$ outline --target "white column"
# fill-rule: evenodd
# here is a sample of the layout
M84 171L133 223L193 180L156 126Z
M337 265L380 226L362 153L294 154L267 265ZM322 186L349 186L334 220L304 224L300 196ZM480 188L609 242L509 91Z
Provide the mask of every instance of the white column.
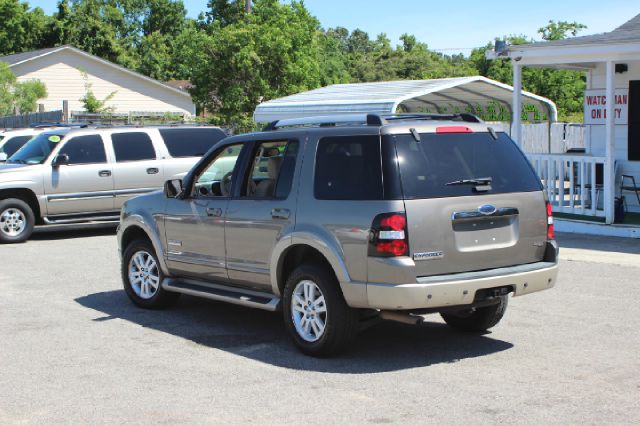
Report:
M614 115L615 99L615 71L614 62L608 61L606 64L606 120L605 124L606 134L606 158L607 162L604 168L604 178L603 182L604 188L604 207L606 219L606 223L610 224L613 223L614 215L615 179L614 156L615 158L615 119Z
M514 62L512 59L513 71L513 88L512 111L512 131L511 138L520 146L522 146L522 132L521 121L522 103L521 99L522 83L522 66Z

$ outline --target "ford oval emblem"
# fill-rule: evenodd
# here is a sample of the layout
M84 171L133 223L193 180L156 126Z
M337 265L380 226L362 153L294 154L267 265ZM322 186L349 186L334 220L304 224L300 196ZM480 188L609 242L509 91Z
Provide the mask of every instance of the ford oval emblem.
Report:
M480 206L478 209L479 213L483 214L484 215L490 215L494 214L497 210L497 209L494 205L488 204L487 204Z

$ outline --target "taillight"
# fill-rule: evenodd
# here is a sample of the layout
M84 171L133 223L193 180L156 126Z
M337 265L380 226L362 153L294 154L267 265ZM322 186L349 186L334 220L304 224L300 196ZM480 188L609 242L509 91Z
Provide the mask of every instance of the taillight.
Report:
M407 232L407 225L405 213L384 213L376 216L373 220L368 252L369 256L378 257L392 257L408 255L409 250Z
M473 133L472 129L466 126L439 126L441 127L436 127L436 133Z
M547 200L546 204L547 222L547 239L550 240L554 239L554 224L552 208L551 204Z

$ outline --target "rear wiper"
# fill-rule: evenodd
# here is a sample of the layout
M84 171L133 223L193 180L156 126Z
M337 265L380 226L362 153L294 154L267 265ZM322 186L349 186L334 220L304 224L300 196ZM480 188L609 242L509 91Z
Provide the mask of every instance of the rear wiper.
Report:
M491 177L485 177L483 178L464 179L452 181L445 184L446 185L464 185L468 184L479 185L489 185L493 182Z

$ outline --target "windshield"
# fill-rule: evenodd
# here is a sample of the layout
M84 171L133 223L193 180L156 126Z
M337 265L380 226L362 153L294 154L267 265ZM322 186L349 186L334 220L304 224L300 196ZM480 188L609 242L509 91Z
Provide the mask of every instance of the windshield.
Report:
M7 163L32 164L42 164L49 156L58 143L63 139L65 133L42 133L29 141L20 149L7 160Z

